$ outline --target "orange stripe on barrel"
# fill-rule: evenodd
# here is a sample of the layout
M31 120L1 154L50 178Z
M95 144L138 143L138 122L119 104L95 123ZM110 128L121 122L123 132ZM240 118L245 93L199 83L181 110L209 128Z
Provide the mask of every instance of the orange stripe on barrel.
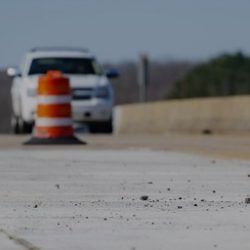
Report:
M46 117L50 118L59 117L59 118L66 117L71 117L72 113L71 112L71 106L68 102L67 104L38 104L37 109L37 116L40 117Z
M36 135L43 138L52 138L63 137L72 136L73 132L73 130L72 126L64 126L44 127L36 126L35 129L35 137Z
M39 78L38 91L38 95L65 95L70 94L71 90L70 89L69 79L64 77L63 77L61 73L57 71L49 71L46 75L42 76Z

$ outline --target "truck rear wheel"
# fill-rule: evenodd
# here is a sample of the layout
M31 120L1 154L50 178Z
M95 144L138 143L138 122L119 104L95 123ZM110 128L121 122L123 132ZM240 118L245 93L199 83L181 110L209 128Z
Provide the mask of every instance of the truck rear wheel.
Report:
M19 129L18 118L16 116L12 115L11 120L11 132L15 134L19 134Z

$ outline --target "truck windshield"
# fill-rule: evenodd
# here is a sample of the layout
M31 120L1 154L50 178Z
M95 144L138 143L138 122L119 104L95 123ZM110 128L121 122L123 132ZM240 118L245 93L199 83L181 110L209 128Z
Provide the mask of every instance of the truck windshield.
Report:
M98 75L102 75L103 73L100 66L97 63L93 58L37 58L32 61L31 66L29 71L29 75L42 74L46 74L47 71L52 70L58 70L66 74L71 74Z

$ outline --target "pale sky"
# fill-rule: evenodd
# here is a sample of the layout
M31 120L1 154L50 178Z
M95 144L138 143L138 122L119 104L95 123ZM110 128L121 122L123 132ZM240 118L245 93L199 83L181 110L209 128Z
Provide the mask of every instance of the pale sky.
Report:
M250 55L250 33L249 29L250 19L250 0L244 0L0 0L0 67L18 64L23 54L32 47L39 46L74 46L88 48L97 56L101 62L117 62L125 60L136 60L140 53L145 52L154 59L174 59L203 60L225 52L234 52L240 50Z

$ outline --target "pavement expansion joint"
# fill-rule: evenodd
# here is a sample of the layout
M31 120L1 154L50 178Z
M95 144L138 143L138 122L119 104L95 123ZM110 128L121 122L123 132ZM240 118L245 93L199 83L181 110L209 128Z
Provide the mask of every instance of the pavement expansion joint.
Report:
M8 239L14 242L18 245L24 247L24 249L29 250L40 250L42 249L38 247L33 245L33 244L26 240L22 238L20 238L7 232L6 230L2 229L0 229L0 233L4 234Z

